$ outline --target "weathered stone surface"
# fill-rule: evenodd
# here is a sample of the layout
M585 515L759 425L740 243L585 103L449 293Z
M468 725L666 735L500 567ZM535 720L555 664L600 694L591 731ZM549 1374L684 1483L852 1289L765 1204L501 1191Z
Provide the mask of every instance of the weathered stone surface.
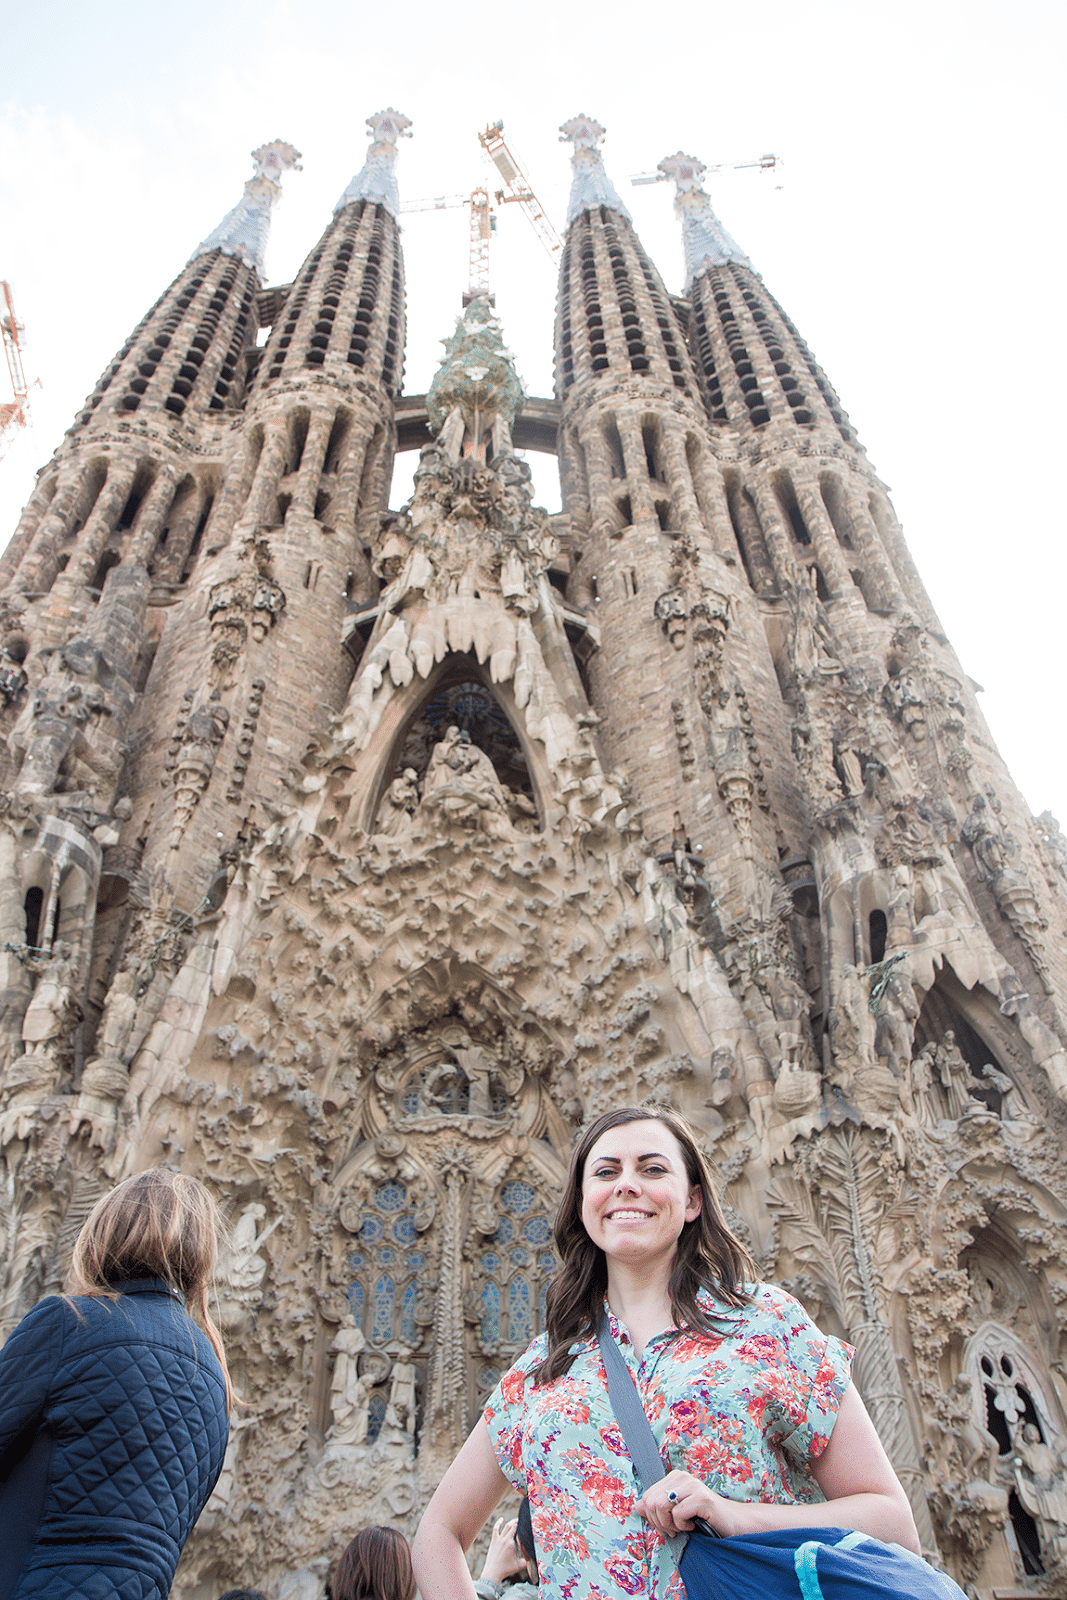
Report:
M912 1501L923 1539L974 1592L1060 1593L1067 1523L1064 1505L1067 1133L1067 850L1055 819L1028 816L914 572L888 499L815 359L711 210L693 157L669 157L690 247L688 299L670 300L602 167L599 124L575 118L576 186L561 270L557 341L563 516L538 511L510 427L521 392L495 318L475 300L449 346L410 503L387 511L405 318L394 166L407 119L391 110L371 118L372 152L292 287L264 292L255 271L277 168L196 255L135 332L44 472L0 571L0 784L0 1315L5 1331L61 1277L86 1210L116 1177L160 1161L200 1175L219 1195L233 1232L220 1269L220 1308L242 1397L222 1477L188 1548L175 1593L202 1600L239 1581L310 1600L357 1523L382 1519L409 1528L499 1372L540 1326L553 1209L575 1127L608 1106L650 1095L692 1115L720 1167L734 1226L825 1327L857 1344L857 1380ZM254 343L260 310L274 322L262 351Z

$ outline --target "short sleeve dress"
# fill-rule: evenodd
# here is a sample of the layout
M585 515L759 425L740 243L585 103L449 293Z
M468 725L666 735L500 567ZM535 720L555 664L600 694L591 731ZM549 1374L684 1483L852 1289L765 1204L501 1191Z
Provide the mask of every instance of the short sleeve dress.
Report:
M784 1504L820 1502L823 1498L809 1467L825 1448L851 1374L852 1347L821 1333L797 1301L780 1289L765 1284L752 1287L753 1305L731 1309L702 1294L702 1304L720 1332L671 1329L651 1339L639 1361L625 1327L610 1315L611 1332L638 1385L666 1469L686 1470L728 1498ZM571 1371L550 1384L536 1388L531 1376L547 1350L543 1334L503 1377L484 1410L490 1439L502 1472L529 1498L539 1567L541 1600L618 1600L635 1595L652 1600L684 1600L684 1590L662 1536L632 1510L639 1493L630 1459L609 1404L605 1369L594 1337L577 1343Z

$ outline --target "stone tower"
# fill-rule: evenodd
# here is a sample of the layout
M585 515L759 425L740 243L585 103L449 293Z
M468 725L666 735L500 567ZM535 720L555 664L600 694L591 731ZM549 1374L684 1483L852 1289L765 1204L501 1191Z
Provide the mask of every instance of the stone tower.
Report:
M392 108L369 119L370 153L292 285L260 284L266 226L292 146L263 146L244 196L137 329L46 467L1 566L3 732L0 1305L5 1330L61 1279L86 1209L116 1178L154 1163L178 1165L211 1185L232 1225L219 1296L242 1408L221 1480L187 1550L175 1592L200 1600L247 1580L311 1600L354 1526L381 1519L409 1528L499 1373L541 1326L554 1205L576 1125L610 1106L647 1096L677 1104L703 1128L736 1225L763 1264L829 1330L857 1345L857 1381L911 1499L923 1539L979 1597L1059 1591L1067 1523L1056 1458L1067 1446L1064 1385L1067 844L1050 818L1032 819L1003 766L909 558L891 507L826 376L709 204L700 163L680 152L660 165L676 183L687 270L684 296L669 296L602 164L600 125L573 118L574 178L560 278L555 402L524 397L489 299L470 300L427 396L400 394L405 320L395 158L408 121ZM559 450L564 512L552 518L533 505L524 446ZM422 446L412 499L397 513L385 508L397 440Z

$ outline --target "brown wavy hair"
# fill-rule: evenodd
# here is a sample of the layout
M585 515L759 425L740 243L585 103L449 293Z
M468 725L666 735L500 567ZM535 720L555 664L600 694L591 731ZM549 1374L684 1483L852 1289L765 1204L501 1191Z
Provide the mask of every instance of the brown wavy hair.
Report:
M569 1348L577 1341L594 1335L607 1291L607 1263L603 1251L590 1240L581 1217L583 1172L587 1157L599 1139L610 1130L636 1121L655 1120L673 1134L683 1153L690 1185L701 1190L701 1213L682 1227L668 1288L675 1324L706 1332L714 1331L714 1321L701 1309L697 1298L701 1288L710 1291L719 1302L735 1308L752 1302L743 1284L759 1280L759 1270L750 1253L726 1224L712 1171L701 1150L695 1128L673 1108L654 1105L622 1107L604 1114L583 1132L573 1152L554 1227L554 1240L561 1263L548 1288L546 1300L548 1352L533 1374L535 1384L545 1384L566 1373L575 1359Z
M197 1179L165 1169L153 1169L131 1176L98 1201L82 1227L75 1244L66 1286L67 1294L115 1299L115 1286L125 1281L159 1277L182 1293L189 1313L203 1329L218 1358L225 1382L227 1410L232 1408L234 1397L221 1335L210 1314L207 1300L213 1288L218 1255L219 1217L213 1197Z
M330 1588L332 1600L415 1600L416 1590L408 1542L401 1532L386 1526L372 1526L361 1531L350 1543L338 1561Z

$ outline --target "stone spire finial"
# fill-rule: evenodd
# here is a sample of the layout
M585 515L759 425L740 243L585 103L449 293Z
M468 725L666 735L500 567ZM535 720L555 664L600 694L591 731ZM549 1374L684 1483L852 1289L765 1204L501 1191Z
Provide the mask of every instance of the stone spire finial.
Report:
M251 152L255 164L252 177L246 182L241 200L223 219L217 228L198 245L190 260L217 248L227 255L236 256L259 274L263 274L265 253L273 207L281 195L280 180L283 172L292 169L301 170L300 153L288 142L275 140Z
M599 148L607 131L595 120L580 115L560 125L560 142L572 141L575 147L572 159L573 176L566 221L567 228L585 211L603 205L615 211L628 221L632 219L605 170Z
M382 204L394 219L398 218L400 202L396 170L399 137L410 137L411 120L390 106L366 119L371 141L364 165L351 181L334 208L335 214L359 200L369 200Z
M720 222L700 182L708 169L700 161L679 151L659 162L657 170L674 180L676 186L675 211L682 223L686 276L685 291L707 266L733 262L751 267L751 262Z
M509 429L525 397L511 354L504 345L502 327L486 295L478 295L471 301L450 338L443 341L446 353L427 393L427 410L431 428L435 434L439 433L450 415L457 409L462 412L466 426L473 433L483 433L495 417L500 417Z

